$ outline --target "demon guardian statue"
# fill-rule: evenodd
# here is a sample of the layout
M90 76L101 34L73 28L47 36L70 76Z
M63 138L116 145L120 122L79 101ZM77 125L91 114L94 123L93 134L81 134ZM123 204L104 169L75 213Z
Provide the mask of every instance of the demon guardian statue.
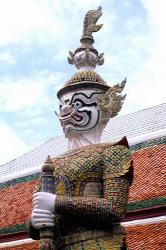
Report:
M81 38L81 46L73 52L69 52L70 56L68 60L70 64L74 64L78 70L76 74L71 78L57 94L60 101L60 115L57 114L69 143L69 150L64 154L52 159L48 158L45 163L43 169L43 175L39 189L34 195L33 202L33 208L29 225L29 233L32 238L40 240L40 249L91 250L123 250L127 249L125 238L124 230L120 223L125 215L128 197L128 193L129 187L132 181L132 164L126 137L115 143L100 143L100 138L103 130L110 118L116 116L121 108L125 97L121 93L125 85L125 80L120 84L110 87L94 70L97 64L99 65L104 64L103 53L99 54L93 46L94 41L92 33L97 31L103 26L95 24L102 14L100 6L97 10L92 10L87 12L84 22L83 35Z

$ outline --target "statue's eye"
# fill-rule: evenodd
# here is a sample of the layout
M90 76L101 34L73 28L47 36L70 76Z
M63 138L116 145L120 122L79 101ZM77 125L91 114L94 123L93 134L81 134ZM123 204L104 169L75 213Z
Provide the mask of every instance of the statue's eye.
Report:
M73 103L75 107L80 108L83 106L82 102L77 100L78 101L76 101Z
M60 111L63 105L61 103L59 106Z

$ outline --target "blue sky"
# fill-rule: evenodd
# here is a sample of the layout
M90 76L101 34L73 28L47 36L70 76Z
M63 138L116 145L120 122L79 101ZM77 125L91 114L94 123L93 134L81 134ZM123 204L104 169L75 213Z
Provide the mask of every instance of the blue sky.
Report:
M165 64L166 54L165 47L166 41L165 16L166 2L162 0L79 0L0 0L0 140L0 164L13 159L52 137L63 135L58 120L54 114L54 110L58 110L58 101L56 95L57 90L75 73L76 69L72 66L68 64L66 59L69 50L73 51L78 47L81 34L84 15L90 9L96 9L100 4L103 9L103 15L98 22L104 24L103 28L99 32L95 34L95 46L99 52L105 52L105 64L95 70L107 81L109 85L113 85L127 77L128 81L125 91L128 95L122 111L119 115L123 115L132 112L165 102L166 92L164 84L165 78Z

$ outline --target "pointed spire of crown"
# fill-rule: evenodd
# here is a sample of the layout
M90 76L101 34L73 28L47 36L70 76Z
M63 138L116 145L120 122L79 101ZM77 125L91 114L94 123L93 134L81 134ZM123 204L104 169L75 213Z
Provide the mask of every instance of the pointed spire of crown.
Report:
M69 51L69 55L68 60L69 64L74 64L78 70L94 70L96 66L97 65L101 65L105 62L103 57L104 53L99 54L97 50L93 47L94 39L92 35L93 32L96 32L100 30L103 25L104 24L96 24L98 20L102 14L102 8L100 7L96 10L89 10L86 14L84 19L83 28L83 32L82 36L80 40L81 44L82 45L73 52Z

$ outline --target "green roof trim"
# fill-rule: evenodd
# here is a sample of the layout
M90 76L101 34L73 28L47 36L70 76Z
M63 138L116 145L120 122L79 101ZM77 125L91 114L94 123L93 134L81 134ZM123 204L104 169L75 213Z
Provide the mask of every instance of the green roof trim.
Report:
M39 178L40 174L41 173L34 173L36 174L32 174L27 176L21 177L14 179L8 181L3 183L0 183L0 189L5 188L6 188L22 183L31 181Z
M0 228L0 235L6 235L15 233L24 232L28 229L27 228L26 224L15 224L17 225L8 226L10 227Z
M152 207L162 205L166 205L166 197L161 197L157 198L154 198L149 200L145 200L133 202L128 204L127 209L129 211L133 211L139 209Z
M132 152L147 148L154 146L161 145L162 145L166 144L166 137L161 137L163 138L159 138L151 140L144 142L143 142L130 146L130 151Z

